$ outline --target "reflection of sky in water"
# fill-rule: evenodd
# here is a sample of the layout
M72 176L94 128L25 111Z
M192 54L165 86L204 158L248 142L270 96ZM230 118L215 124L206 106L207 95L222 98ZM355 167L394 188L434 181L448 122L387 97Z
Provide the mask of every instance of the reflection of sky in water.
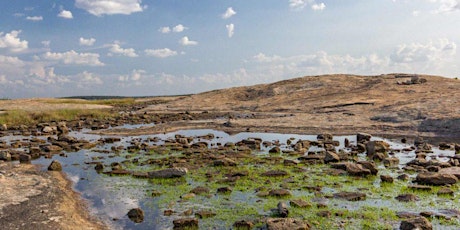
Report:
M103 156L105 164L127 160L121 157L107 158L107 154L95 152L88 150L83 150L73 153L67 153L67 158L56 155L52 158L63 163L63 169L67 174L70 180L75 184L74 188L81 193L83 197L91 203L91 211L110 225L112 229L166 229L171 228L173 217L164 217L162 210L158 205L158 199L148 195L152 187L147 180L133 178L129 176L123 177L113 177L96 173L93 165L84 163L93 161L92 157ZM208 142L210 146L213 144L231 142L235 143L248 138L260 138L264 141L278 142L282 144L281 148L285 150L288 138L293 144L300 140L316 140L316 135L279 134L269 133L242 133L231 135L224 132L211 130L184 130L173 133L127 137L121 137L122 142L95 147L98 149L108 149L112 146L129 145L130 141L137 140L144 141L148 138L158 137L161 143L168 139L173 139L176 134L195 137L202 136L212 133L216 138L212 140L208 140L200 138L195 138L194 142L201 141ZM328 201L334 206L345 207L352 210L365 205L380 206L392 206L394 202L381 201L377 198L370 197L366 202L348 202L338 201L333 199ZM128 219L126 215L129 210L137 207L143 208L146 217L143 223L135 224ZM230 200L245 203L255 202L254 194L238 192L234 191ZM453 150L441 150L434 148L434 154L427 154L431 158L447 162L447 158L437 156L454 156ZM70 132L74 137L91 141L97 141L105 136L88 134L84 132ZM400 158L400 163L404 164L415 158L415 152L410 152L396 152L395 156ZM333 138L341 143L338 148L344 148L344 139L348 138L351 144L356 144L356 136L338 136ZM374 136L372 140L384 140L390 143L392 149L403 149L412 145L393 142ZM213 199L219 199L217 195L208 200L204 199L200 204L190 204L196 208L205 208L210 206ZM21 140L25 137L15 136L7 136L0 139L8 143L14 140ZM52 159L41 158L33 162L48 166ZM333 188L324 187L323 192L333 192ZM181 212L189 207L182 207L175 210ZM312 147L310 151L322 150L320 148ZM262 148L265 152L272 147ZM293 191L295 195L302 195L298 192ZM444 202L439 199L435 202ZM259 214L264 214L262 209ZM131 126L135 129L139 126ZM47 137L40 137L41 140Z

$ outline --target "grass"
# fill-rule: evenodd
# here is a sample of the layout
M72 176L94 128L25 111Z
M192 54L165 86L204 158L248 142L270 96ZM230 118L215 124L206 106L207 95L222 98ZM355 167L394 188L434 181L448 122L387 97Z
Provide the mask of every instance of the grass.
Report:
M118 105L131 105L135 103L137 101L133 98L121 98L119 99L101 99L93 100L73 99L57 99L47 100L44 102L51 104L88 104L105 105L109 105L113 106Z
M0 124L6 124L11 126L20 125L29 125L41 123L45 122L58 121L65 121L76 120L81 117L90 117L99 119L104 118L111 117L115 116L107 110L95 110L73 109L63 109L59 110L48 111L38 112L30 112L22 110L12 110L0 115Z

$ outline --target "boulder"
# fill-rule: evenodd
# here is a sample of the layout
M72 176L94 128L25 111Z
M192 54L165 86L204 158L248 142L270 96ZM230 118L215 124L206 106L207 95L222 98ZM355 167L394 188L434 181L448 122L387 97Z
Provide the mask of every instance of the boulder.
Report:
M213 164L213 166L236 166L237 164L234 160L227 158L222 158L224 159L219 159L214 161Z
M398 166L400 161L399 158L395 157L388 157L383 160L383 163L385 167L393 167Z
M290 206L293 207L304 208L309 207L312 205L306 201L301 199L296 199L298 200L291 200L290 202Z
M56 131L57 131L57 127L53 126L46 126L42 128L41 132L45 134L50 134Z
M364 143L370 141L370 140L372 136L372 135L365 133L358 133L357 136L357 143Z
M370 170L365 168L362 164L358 164L350 162L344 162L342 163L335 163L331 164L331 166L332 168L339 169L347 171L348 174L355 176L365 176L370 175L372 174Z
M422 184L431 185L437 185L435 186L444 185L454 184L458 181L457 177L451 174L431 173L419 173L416 178L415 182Z
M382 182L389 183L393 183L394 180L393 177L392 177L389 175L381 175L380 178Z
M143 222L144 218L144 213L142 209L138 208L132 208L127 214L130 220L136 223L140 223Z
M384 141L368 141L366 144L366 148L367 156L370 157L371 157L377 153L385 153L390 149L390 145Z
M180 219L177 219L173 221L173 229L176 230L186 230L199 229L198 220L199 219L193 218L184 218Z
M276 146L274 147L269 150L269 153L273 154L277 154L281 152L281 149L278 147Z
M329 163L334 162L338 162L340 161L340 157L335 153L327 151L325 156L324 161L326 164Z
M22 163L31 163L31 156L26 154L20 154L19 157L19 162Z
M282 197L286 196L290 196L291 194L289 190L283 189L274 189L269 191L269 196Z
M267 230L288 230L286 229L293 230L309 230L311 227L309 223L303 220L296 219L292 218L269 218L266 220Z
M285 202L279 202L277 206L277 215L280 217L284 218L288 217L289 213L289 211Z
M372 175L377 175L378 171L377 167L375 163L370 161L359 161L358 164L363 166L364 168L369 170L370 171Z
M242 221L236 221L233 225L234 229L243 230L250 230L254 227L254 223L250 221L244 220L240 220Z
M151 178L173 178L185 176L188 172L188 169L186 168L181 168L177 167L175 168L171 168L160 170L149 172L148 173L148 177Z
M317 140L319 141L328 142L332 142L333 140L333 135L331 134L320 134L318 135L317 136Z
M358 201L365 200L366 198L366 194L357 192L341 192L333 194L333 197L337 199L343 199L349 201Z
M304 152L308 150L309 149L311 144L310 141L306 140L301 140L297 141L293 148L294 148L295 151L300 152Z
M0 160L7 161L11 161L11 155L9 151L5 150L4 151L0 151Z
M445 168L441 168L438 172L438 173L445 174L455 175L458 178L456 179L460 179L460 167L449 167Z
M432 230L433 228L431 223L424 217L417 217L415 218L410 219L406 220L403 220L400 225L400 230L415 230L413 229L422 230Z
M418 201L419 199L416 195L412 194L401 194L394 198L397 200L401 202L411 202Z
M50 164L48 168L48 171L62 171L62 166L60 162L56 160L53 160Z

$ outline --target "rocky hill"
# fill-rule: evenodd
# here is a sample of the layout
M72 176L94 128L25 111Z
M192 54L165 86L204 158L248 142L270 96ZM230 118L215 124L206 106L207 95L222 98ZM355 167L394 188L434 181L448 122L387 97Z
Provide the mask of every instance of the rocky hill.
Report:
M373 76L339 75L308 76L282 81L270 84L264 84L246 87L239 87L212 91L194 95L181 97L164 104L149 107L143 112L166 113L174 112L203 113L218 113L227 112L228 116L223 118L228 120L227 126L258 130L301 133L307 133L330 132L340 134L354 133L358 131L364 131L381 135L400 135L441 136L460 137L460 80L427 75L392 74ZM207 121L207 124L215 123L219 121Z

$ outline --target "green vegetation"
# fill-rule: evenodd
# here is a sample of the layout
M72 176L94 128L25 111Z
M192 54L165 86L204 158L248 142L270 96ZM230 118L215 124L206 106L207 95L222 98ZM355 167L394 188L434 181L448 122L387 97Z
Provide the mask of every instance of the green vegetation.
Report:
M113 106L118 105L131 105L135 103L136 102L134 98L121 98L101 99L91 100L77 99L67 98L65 99L55 99L47 100L44 102L51 104L86 104L109 105Z
M15 110L7 111L3 114L0 114L0 124L5 124L13 126L18 125L30 125L44 122L59 121L66 121L75 120L81 117L90 117L99 119L104 118L111 117L115 116L107 110L95 110L73 109L61 109L59 110L54 110L37 112L33 112L21 110Z

